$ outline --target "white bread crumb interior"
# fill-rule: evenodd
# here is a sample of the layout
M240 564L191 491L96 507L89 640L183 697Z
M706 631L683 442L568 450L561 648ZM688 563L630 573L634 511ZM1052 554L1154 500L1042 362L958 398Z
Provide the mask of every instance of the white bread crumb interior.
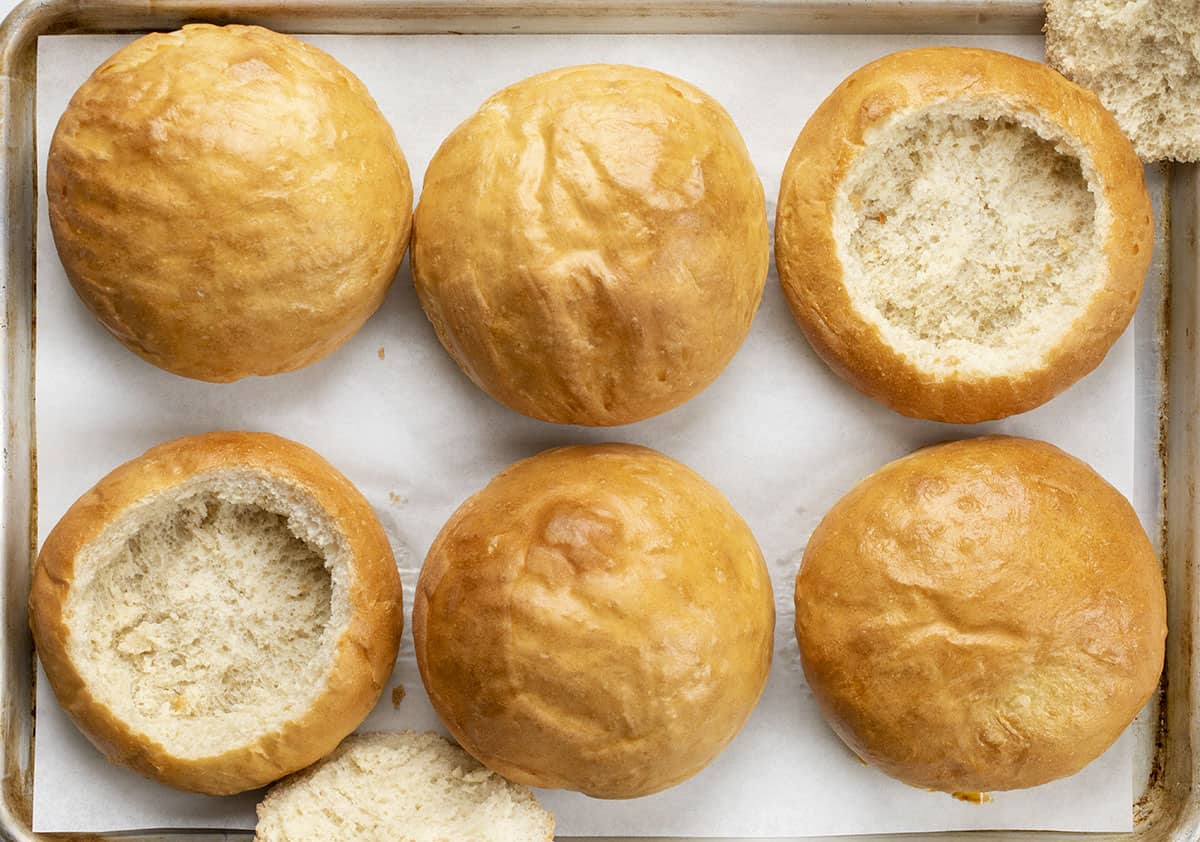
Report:
M554 817L544 810L527 787L516 785L483 767L459 747L433 733L400 732L351 735L328 758L274 786L259 806L255 842L354 842L369 840L388 842L536 842L553 839Z
M867 322L879 328L884 340L922 369L935 375L999 376L1038 367L1086 309L1105 276L1103 249L1113 217L1086 151L1050 122L1030 113L1010 114L999 101L945 101L935 106L908 110L866 135L867 146L853 162L837 193L833 213L834 236L850 301Z
M337 640L349 621L349 547L330 517L299 486L254 470L224 470L200 475L151 496L126 512L81 553L64 612L71 656L92 693L116 715L182 758L201 758L242 746L304 713L323 690L332 667Z
M1093 90L1116 118L1144 161L1172 160L1188 162L1200 161L1200 4L1195 0L1046 0L1047 61L1070 79Z

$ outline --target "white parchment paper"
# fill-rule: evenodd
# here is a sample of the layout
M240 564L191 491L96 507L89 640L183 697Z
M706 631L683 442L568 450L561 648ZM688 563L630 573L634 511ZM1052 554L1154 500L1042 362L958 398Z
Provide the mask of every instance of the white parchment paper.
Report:
M330 358L297 373L229 385L211 385L166 375L123 349L95 323L70 290L55 253L43 203L38 239L37 404L39 536L43 538L71 502L111 468L161 441L189 433L234 428L272 431L311 445L347 474L370 499L389 533L404 581L407 610L423 555L440 526L462 500L508 463L552 445L618 439L656 447L694 467L726 494L754 529L772 570L778 612L775 661L767 690L747 726L725 753L698 777L660 795L626 802L602 802L563 792L540 794L558 818L559 835L776 837L975 828L1121 831L1131 829L1132 733L1075 777L1028 791L999 794L983 807L906 787L857 762L823 724L803 680L793 633L792 585L807 538L827 508L865 474L920 445L954 437L1000 431L1048 439L1086 460L1128 495L1133 484L1134 360L1130 330L1095 373L1040 410L999 423L960 428L905 419L862 397L832 375L813 354L788 315L774 270L748 342L713 387L683 407L651 421L609 430L557 427L523 418L492 401L465 378L442 350L419 308L405 267L381 310L351 342ZM976 44L1040 59L1042 40L1034 37L616 36L311 37L362 77L393 124L418 188L427 162L443 137L497 88L536 72L567 64L596 61L636 63L674 73L700 86L725 104L742 131L765 185L771 219L782 166L801 126L822 98L851 70L892 50L932 43ZM38 683L34 825L38 831L90 831L174 827L229 829L253 827L256 793L221 799L175 792L108 765L64 717L43 677ZM42 173L50 135L70 96L92 69L129 38L66 36L40 39L37 123ZM398 710L386 692L363 729L439 728L418 679L408 624L393 682L407 692Z

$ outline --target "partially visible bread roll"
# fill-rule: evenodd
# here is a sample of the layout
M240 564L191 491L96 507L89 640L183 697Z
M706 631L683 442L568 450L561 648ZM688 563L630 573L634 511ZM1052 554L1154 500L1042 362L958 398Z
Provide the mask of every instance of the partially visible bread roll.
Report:
M1136 2L1113 2L1109 0L1046 0L1046 59L1069 78L1094 91L1113 114L1143 160L1200 161L1200 6L1193 0L1140 0Z
M737 128L721 105L693 85L638 66L588 65L555 70L526 79L495 94L445 140L428 167L414 225L412 272L419 299L446 350L476 384L512 409L541 420L582 425L617 425L643 420L683 403L709 385L729 362L747 334L762 293L769 262L769 243L763 189Z
M514 784L487 770L459 748L436 734L405 732L350 735L331 756L273 787L259 806L255 842L421 842L553 842L555 818L541 806L527 787Z
M255 27L198 24L137 39L102 64L74 95L50 142L46 186L50 223L64 270L82 301L117 340L149 362L182 376L220 382L293 370L326 356L349 338L380 305L408 247L413 196L407 166L390 127L360 80L327 54L292 37Z
M865 762L911 785L950 792L981 792L1030 787L1072 774L1107 750L1155 691L1163 664L1166 608L1161 567L1135 512L1125 498L1084 463L1041 441L993 436L930 447L885 466L858 484L829 511L809 540L795 586L796 630L804 671L815 698L833 729Z
M1140 163L1119 127L1095 96L1043 65L987 50L939 47L895 53L853 72L822 104L803 128L784 170L777 214L776 261L791 310L816 352L852 385L904 415L968 424L1024 412L1049 400L1097 367L1135 312L1153 248L1152 210Z
M342 475L307 447L268 434L227 432L188 437L157 446L105 476L70 508L45 540L34 571L28 609L37 651L59 702L83 732L109 760L169 786L212 794L229 794L262 786L309 764L331 751L370 711L393 670L402 624L400 579L387 539L370 505Z
M750 529L718 491L691 470L655 451L628 445L612 444L554 449L512 465L459 508L439 533L422 568L414 603L413 630L418 665L433 706L462 747L494 771L527 785L576 790L600 798L631 798L657 792L696 774L716 757L741 729L765 686L773 649L774 605L768 571Z

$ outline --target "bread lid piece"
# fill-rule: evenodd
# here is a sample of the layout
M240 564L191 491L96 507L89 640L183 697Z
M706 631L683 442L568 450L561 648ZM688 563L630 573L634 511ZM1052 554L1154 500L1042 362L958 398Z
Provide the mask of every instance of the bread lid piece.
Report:
M814 113L797 140L784 171L777 214L776 257L781 281L794 315L818 355L854 386L905 415L952 422L979 422L1029 410L1050 399L1096 367L1132 318L1151 257L1154 223L1140 163L1117 124L1093 95L1040 64L992 51L942 47L901 52L873 62L848 77Z
M553 842L554 817L543 808L527 787L514 784L489 771L454 744L433 733L400 732L350 735L328 758L273 787L259 805L255 842L356 842L363 839L398 842Z
M1193 0L1148 0L1114 3L1109 0L1046 0L1046 60L1075 82L1094 91L1113 114L1144 161L1174 160L1185 162L1200 162L1200 6Z
M859 483L829 511L810 538L795 585L796 631L804 672L814 696L833 729L865 762L911 785L950 792L982 792L1035 786L1076 772L1111 746L1155 691L1163 664L1166 609L1161 567L1134 510L1122 495L1082 462L1041 441L990 436L927 448L885 466Z
M341 474L307 447L264 433L222 432L184 438L160 445L110 473L71 507L47 537L36 564L30 596L30 619L38 652L59 702L83 732L110 760L170 786L216 795L259 787L311 763L334 748L367 715L392 672L402 625L400 580L387 539L369 504Z

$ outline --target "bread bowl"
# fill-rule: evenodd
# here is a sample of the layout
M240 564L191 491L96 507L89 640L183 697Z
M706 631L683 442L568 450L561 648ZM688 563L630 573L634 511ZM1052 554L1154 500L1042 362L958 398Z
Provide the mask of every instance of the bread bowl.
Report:
M888 464L860 482L827 513L808 542L795 586L796 630L805 677L823 713L837 735L869 765L913 786L949 792L976 793L1036 786L1074 773L1108 749L1156 690L1163 664L1166 610L1162 570L1132 505L1085 463L1044 442L1010 437L984 437L932 446Z
M443 346L471 380L500 402L521 413L550 422L602 426L630 423L665 412L697 394L716 378L744 340L761 296L770 257L763 189L739 132L724 109L708 95L682 80L643 67L586 65L540 73L497 92L447 137L429 164L414 220L413 279L420 301Z
M99 67L74 95L51 138L46 175L49 218L59 258L80 300L115 338L147 361L176 374L217 383L293 370L322 358L344 343L380 305L405 253L410 233L412 193L407 166L391 128L362 83L335 59L296 38L257 27L192 24L177 32L149 34L122 48Z
M931 47L891 54L852 73L815 111L798 138L784 170L776 221L776 262L792 313L817 354L853 386L905 416L970 424L1024 412L1049 400L1097 367L1135 312L1153 247L1153 214L1139 160L1115 121L1094 95L1041 64L979 48Z
M229 794L259 787L309 764L333 749L367 715L391 675L402 624L400 580L387 539L369 504L346 478L306 446L264 433L219 432L168 441L115 469L75 502L46 537L34 569L29 600L30 622L39 658L60 704L83 733L109 760L168 786L211 794Z
M459 745L489 768L520 784L576 790L598 798L632 798L658 792L698 773L733 739L757 702L765 684L773 649L774 605L768 571L750 529L718 491L686 467L653 450L629 445L609 444L552 449L512 465L459 507L435 539L423 566L414 600L413 631L418 667L433 706Z
M351 734L329 757L273 786L259 805L255 842L327 842L331 840L386 839L395 842L458 842L554 842L554 817L542 807L527 787L514 784L487 770L458 747L435 733L400 732Z

